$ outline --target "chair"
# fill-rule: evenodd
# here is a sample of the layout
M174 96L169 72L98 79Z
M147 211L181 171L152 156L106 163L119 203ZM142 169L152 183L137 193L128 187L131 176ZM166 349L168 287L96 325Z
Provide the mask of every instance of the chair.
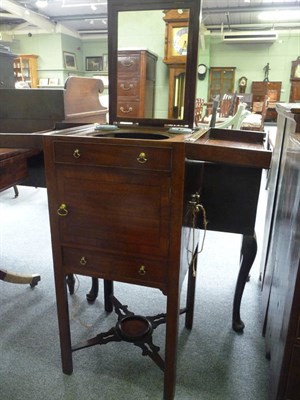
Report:
M204 99L202 98L196 98L195 103L194 121L196 127L199 125L202 118L202 114L204 103Z
M243 121L247 116L250 112L246 110L246 105L245 103L241 103L238 107L237 111L233 116L226 118L223 122L217 123L215 123L214 117L215 111L215 107L209 124L202 124L198 125L199 127L204 128L208 127L223 128L240 129Z
M235 93L233 94L224 94L220 104L219 117L223 118L227 118L236 114L238 106L240 102L240 97Z
M241 128L242 130L263 131L264 131L264 123L266 115L268 109L269 97L266 95L262 104L261 105L261 114L256 112L255 111L255 106L254 108L252 113L251 113L247 116L246 117L242 123Z

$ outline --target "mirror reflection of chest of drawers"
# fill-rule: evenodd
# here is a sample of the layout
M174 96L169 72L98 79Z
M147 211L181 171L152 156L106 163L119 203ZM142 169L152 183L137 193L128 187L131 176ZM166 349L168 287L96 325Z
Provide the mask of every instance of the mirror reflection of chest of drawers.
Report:
M145 50L122 50L118 52L118 83L117 87L118 103L118 117L131 118L129 117L148 118L152 118L154 115L154 106L155 86L156 68L157 56Z

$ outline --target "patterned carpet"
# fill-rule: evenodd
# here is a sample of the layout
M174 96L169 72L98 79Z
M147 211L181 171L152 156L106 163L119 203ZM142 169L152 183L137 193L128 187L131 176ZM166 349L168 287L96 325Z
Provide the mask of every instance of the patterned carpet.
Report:
M124 342L106 344L73 353L74 371L71 376L64 375L61 370L50 237L48 217L46 189L19 186L20 196L14 200L12 188L0 194L0 266L20 272L41 273L41 281L33 290L27 285L17 285L0 281L0 340L1 352L0 375L0 400L161 400L163 391L163 374L150 358L142 357L140 348ZM246 326L244 334L238 335L231 330L231 316L233 296L239 265L239 251L242 238L238 235L208 232L203 253L199 256L194 326L191 333L184 328L184 316L180 319L176 396L175 400L267 400L268 380L268 362L265 357L260 308L259 254L252 270L250 282L247 283L242 303L241 314ZM73 343L112 328L116 322L116 314L107 315L103 308L103 289L101 283L99 298L92 306L84 298L90 287L90 278L78 277L75 294L69 299ZM117 298L132 311L146 315L165 312L165 298L160 291L116 282L115 291ZM153 342L164 349L164 325L155 330ZM257 233L259 247L261 242L264 202L262 200ZM184 306L186 285L183 286L182 301Z

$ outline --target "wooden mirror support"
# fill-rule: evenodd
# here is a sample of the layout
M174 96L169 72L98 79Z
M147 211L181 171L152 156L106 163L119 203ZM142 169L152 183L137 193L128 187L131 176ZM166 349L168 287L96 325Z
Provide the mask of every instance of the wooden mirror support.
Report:
M199 20L201 1L191 0L181 1L167 0L163 1L151 0L138 1L134 0L110 0L108 4L108 39L110 84L109 89L109 124L119 124L123 122L130 122L144 126L182 125L192 128L193 124L196 83L197 57L199 29ZM120 21L123 13L127 13L128 17L135 15L139 12L156 11L161 11L162 26L165 32L160 48L166 53L157 57L157 62L161 62L169 75L168 84L169 94L166 95L166 117L162 117L163 113L157 115L141 114L137 112L131 115L129 105L122 116L117 110L119 89L118 84L120 69L119 55L120 47L118 41L120 37ZM180 67L184 74L184 87L180 100L181 108L180 112L174 112L174 107L170 106L170 92L173 84L170 79L176 80L176 73L172 75L166 64L170 65L172 61L173 71L175 66ZM168 16L172 13L178 14L178 22L169 20ZM147 48L147 52L156 53L155 48ZM127 41L126 46L132 50L131 41ZM140 102L142 101L137 92L135 101ZM147 45L139 42L140 49L144 46L144 52ZM131 40L136 46L136 37L131 36ZM157 94L163 89L155 87ZM185 17L184 22L180 19L181 14Z

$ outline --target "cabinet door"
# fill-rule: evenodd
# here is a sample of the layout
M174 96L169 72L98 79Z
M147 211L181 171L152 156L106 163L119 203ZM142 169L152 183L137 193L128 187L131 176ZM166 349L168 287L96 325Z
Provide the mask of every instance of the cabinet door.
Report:
M170 205L169 192L170 182L168 176L162 173L141 173L137 171L114 168L61 166L57 166L56 173L58 189L57 209L64 204L68 214L58 218L60 237L60 242L72 246L85 246L106 252L118 252L135 255L146 254L153 256L164 257L168 255L169 243L169 215Z
M229 68L216 68L212 67L214 68L210 68L210 77L209 92L208 97L210 102L218 95L222 96L223 94L234 93L235 67Z

